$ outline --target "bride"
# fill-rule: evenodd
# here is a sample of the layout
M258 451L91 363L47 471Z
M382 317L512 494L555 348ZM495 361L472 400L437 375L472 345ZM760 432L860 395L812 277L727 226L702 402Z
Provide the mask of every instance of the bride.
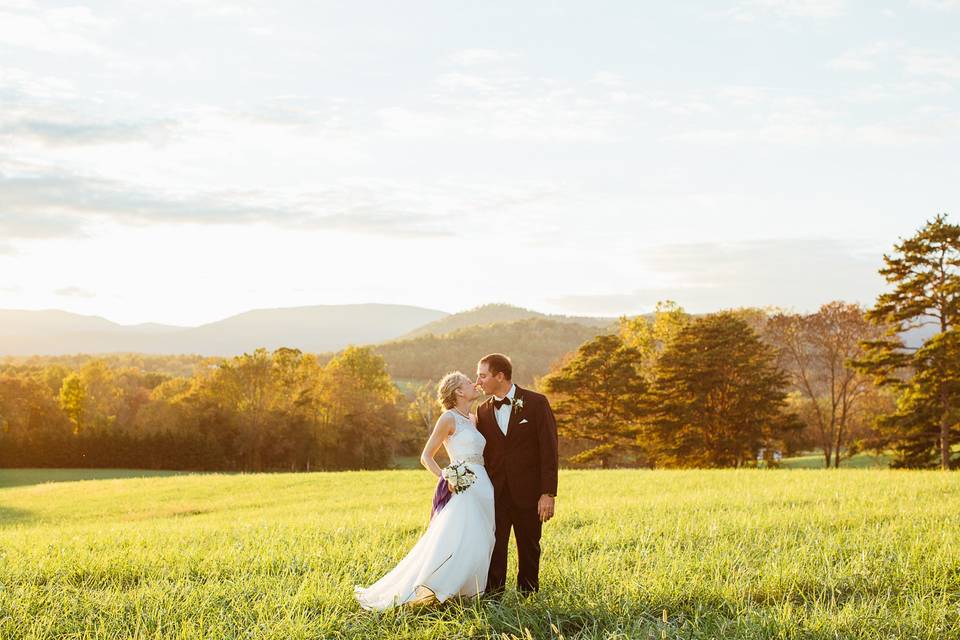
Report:
M438 386L438 399L446 410L439 418L421 454L421 463L432 473L440 478L434 503L434 510L427 530L408 553L392 570L371 586L355 588L355 596L363 610L382 610L401 605L420 605L444 601L455 596L477 596L486 589L487 574L495 540L494 491L483 464L484 438L476 428L476 417L468 412L472 402L481 395L467 376L457 371L445 376ZM475 483L457 493L443 478L442 469L433 458L442 443L452 463L465 462L467 467L476 474Z

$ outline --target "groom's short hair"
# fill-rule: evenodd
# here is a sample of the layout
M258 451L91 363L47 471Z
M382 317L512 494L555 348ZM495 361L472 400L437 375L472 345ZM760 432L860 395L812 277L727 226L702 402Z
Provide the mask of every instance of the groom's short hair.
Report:
M491 375L495 376L499 373L503 373L506 380L512 380L512 362L507 356L498 353L495 353L484 356L479 363L486 363Z

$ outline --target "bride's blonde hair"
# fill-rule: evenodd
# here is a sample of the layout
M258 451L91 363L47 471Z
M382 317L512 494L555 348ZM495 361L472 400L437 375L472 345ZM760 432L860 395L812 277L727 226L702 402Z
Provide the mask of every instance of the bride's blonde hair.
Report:
M451 409L456 406L457 402L456 390L461 386L464 381L470 382L470 380L466 375L459 371L455 371L447 374L438 384L437 393L437 398L441 405L446 409Z

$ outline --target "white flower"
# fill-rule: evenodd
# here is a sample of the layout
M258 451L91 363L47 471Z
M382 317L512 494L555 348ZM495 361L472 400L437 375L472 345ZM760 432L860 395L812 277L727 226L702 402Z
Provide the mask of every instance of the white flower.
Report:
M476 474L466 466L466 462L460 462L449 465L442 470L443 477L454 487L454 492L457 493L464 490L473 484L476 479Z

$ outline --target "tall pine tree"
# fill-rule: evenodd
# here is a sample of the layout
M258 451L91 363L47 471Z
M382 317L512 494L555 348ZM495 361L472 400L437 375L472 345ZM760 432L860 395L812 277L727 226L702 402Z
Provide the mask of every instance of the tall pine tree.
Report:
M867 313L870 320L889 326L886 338L866 342L867 354L857 364L863 370L875 375L879 383L897 388L900 393L896 412L883 417L878 424L895 455L894 466L923 468L937 466L943 469L960 466L960 455L952 449L960 434L960 362L957 333L960 310L960 226L948 223L946 214L939 214L912 237L894 246L894 255L884 255L885 266L879 271L894 290L880 295L874 307ZM901 337L906 331L932 325L938 331L919 348L908 348Z
M786 429L799 426L794 417L784 413L787 379L785 373L776 366L774 353L745 322L727 311L699 318L683 328L660 357L656 378L650 397L650 416L647 422L648 434L658 465L678 467L710 467L741 466L752 463L760 448L771 446Z
M557 396L552 399L560 437L587 440L592 446L570 459L579 463L599 461L602 467L607 467L616 460L630 459L637 451L636 435L642 410L642 397L647 387L639 369L641 354L637 349L624 344L619 335L601 335L583 344L570 361L544 378L540 385L543 390Z

